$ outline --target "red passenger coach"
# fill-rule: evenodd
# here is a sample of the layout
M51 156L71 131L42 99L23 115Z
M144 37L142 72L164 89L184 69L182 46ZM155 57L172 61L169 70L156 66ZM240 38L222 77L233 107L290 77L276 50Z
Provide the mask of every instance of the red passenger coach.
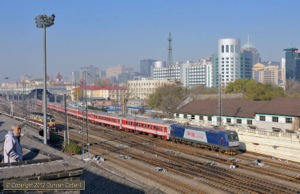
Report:
M135 117L127 115L122 115L122 121L121 128L125 130L128 130L142 133L149 134L160 137L163 139L169 139L170 135L170 125L174 123L174 122L167 121L156 119L147 118L139 117Z
M94 123L97 123L102 125L114 127L120 129L120 117L116 114L109 113L103 112L99 112L98 110L98 112L94 114L94 118L93 119Z
M80 109L68 107L67 110L69 115L73 116L77 118L82 118L82 110Z

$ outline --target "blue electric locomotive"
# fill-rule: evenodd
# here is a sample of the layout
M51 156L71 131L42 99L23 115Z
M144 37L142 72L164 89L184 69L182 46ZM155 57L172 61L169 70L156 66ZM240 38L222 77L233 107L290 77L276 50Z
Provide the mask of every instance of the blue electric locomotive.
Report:
M198 147L203 147L211 149L216 150L230 154L234 154L238 152L239 146L239 140L238 135L236 131L224 130L217 129L205 127L192 126L179 124L171 124L170 139L176 142L181 142L191 144Z

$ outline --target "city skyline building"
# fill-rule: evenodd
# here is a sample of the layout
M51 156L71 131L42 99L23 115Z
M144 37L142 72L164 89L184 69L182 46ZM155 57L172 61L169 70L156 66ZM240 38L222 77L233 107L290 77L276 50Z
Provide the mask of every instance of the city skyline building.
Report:
M106 69L106 78L107 78L113 81L118 81L118 78L119 74L126 73L133 73L134 71L135 70L131 67L130 67L123 65L114 65L116 66L108 67Z
M261 62L260 54L257 49L254 45L250 43L250 39L248 35L248 42L244 45L242 46L241 51L243 53L250 52L252 56L251 55L252 66L253 66L258 63L262 63Z
M80 75L80 71L72 71L71 80L71 84L72 86L76 86L79 85Z
M199 62L192 62L188 61L185 63L181 64L181 72L182 70L181 77L181 81L183 84L183 86L192 87L199 85L202 85L208 87L212 87L212 65L211 58L204 58L199 60Z
M169 66L162 62L155 62L151 78L155 80L165 80L165 79L176 82L176 83L181 82L183 86L192 87L196 86L197 85L203 85L207 87L212 87L213 80L212 79L212 66L211 57L201 58L198 62L189 61L182 63L177 62L175 65Z
M148 99L149 95L155 92L156 88L166 85L170 85L175 84L175 82L171 80L166 79L152 80L147 79L143 79L141 80L136 80L128 81L128 89L127 89L129 94L128 99L142 99L144 100Z
M153 69L152 78L155 80L161 80L165 79L172 80L181 80L182 76L181 74L182 70L182 66L178 63L177 64L169 66L166 66L159 64L159 66L157 66L155 65ZM157 62L156 64L158 64Z
M141 76L143 76L150 77L151 75L151 71L154 65L154 61L155 62L158 60L150 59L142 59L144 60L140 60L140 72Z
M253 73L252 74L252 78L258 82L265 84L270 84L278 86L279 84L279 67L277 66L266 66L260 63L258 63L254 65L252 69Z
M285 63L286 75L286 79L293 79L299 81L300 79L300 66L299 55L298 48L287 48L282 50L286 51L285 52Z
M85 79L86 81L85 85L86 84L94 84L94 83L99 77L99 71L98 67L96 67L92 65L87 65L89 66L81 67L80 70L80 79L83 79L85 71L86 73Z
M212 71L213 73L212 78L214 87L218 87L221 83L221 87L225 87L231 82L233 82L238 79L242 79L247 78L252 79L252 66L254 65L252 59L259 56L256 52L254 58L253 52L250 48L254 48L251 45L245 46L243 50L241 49L240 44L240 39L228 38L218 39L218 54L213 54L212 65Z

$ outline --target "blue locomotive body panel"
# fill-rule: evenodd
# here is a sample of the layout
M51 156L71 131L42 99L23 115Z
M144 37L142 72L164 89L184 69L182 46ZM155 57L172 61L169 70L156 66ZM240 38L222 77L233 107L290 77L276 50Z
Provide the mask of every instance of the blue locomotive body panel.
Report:
M184 125L175 124L171 125L171 131L170 136L171 138L185 140L190 142L194 142L207 145L221 147L237 147L239 143L235 143L238 142L238 138L234 140L234 143L230 143L229 139L228 138L228 134L234 133L232 132L224 130L218 130L210 128L204 127L186 126Z

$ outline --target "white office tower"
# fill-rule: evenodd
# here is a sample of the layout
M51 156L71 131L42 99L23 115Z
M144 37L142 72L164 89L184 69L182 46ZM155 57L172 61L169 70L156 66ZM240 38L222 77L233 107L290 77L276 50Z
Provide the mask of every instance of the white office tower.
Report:
M227 87L228 83L233 82L238 79L252 78L252 67L253 65L251 52L247 51L241 52L240 45L240 39L235 39L230 38L226 39L219 39L218 44L218 54L213 54L213 78L214 84L213 82L214 87L219 87L219 78L223 87Z
M233 82L237 79L239 79L242 77L241 72L242 72L241 65L240 43L240 39L219 39L218 44L218 55L214 57L215 58L216 57L214 67L215 68L214 73L215 87L219 87L219 79L221 79L222 87L225 87L228 83Z
M282 84L280 84L285 90L286 84L286 60L287 59L283 58L281 60L281 68L279 72L279 76L280 82Z
M285 58L282 58L281 61L281 69L285 69L286 67L286 62Z

